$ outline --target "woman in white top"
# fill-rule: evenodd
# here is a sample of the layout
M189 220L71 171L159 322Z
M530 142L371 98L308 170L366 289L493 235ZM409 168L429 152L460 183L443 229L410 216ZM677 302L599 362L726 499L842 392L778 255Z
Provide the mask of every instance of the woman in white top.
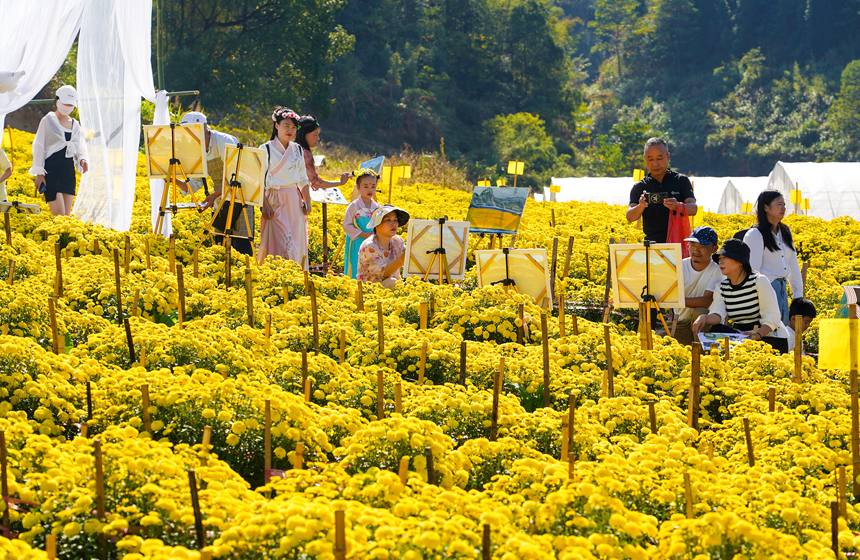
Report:
M802 278L790 228L782 223L786 209L784 197L777 190L765 190L759 196L756 203L757 223L746 231L743 241L750 249L750 266L769 279L776 294L782 321L786 325L789 320L789 303L786 285L790 285L793 299L803 297L804 289Z
M307 215L311 210L309 184L302 147L292 141L298 128L299 117L294 111L278 106L272 114L273 126L271 140L264 145L268 155L264 202L261 215L261 237L257 260L261 262L269 255L282 257L300 263L307 269L308 234Z
M28 172L35 177L35 188L44 195L53 215L70 215L74 199L76 183L75 169L85 174L88 169L86 148L80 124L69 116L77 104L76 90L72 86L64 85L57 90L55 99L56 111L50 112L42 118L32 144L33 164Z

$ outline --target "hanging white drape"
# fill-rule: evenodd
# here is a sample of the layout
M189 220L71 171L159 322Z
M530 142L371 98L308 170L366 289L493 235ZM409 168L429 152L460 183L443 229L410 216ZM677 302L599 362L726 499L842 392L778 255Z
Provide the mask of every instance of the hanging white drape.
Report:
M141 97L156 101L149 54L151 50L151 0L89 0L82 22L78 46L77 86L81 121L88 144L90 170L81 176L81 182L72 212L79 219L121 231L130 229L135 192L135 182L140 134L140 109Z
M27 104L57 72L66 58L80 28L84 11L90 0L67 0L60 2L53 0L0 0L0 19L2 23L0 34L0 71L25 71L24 75L13 91L0 95L0 130L5 126L5 116ZM149 27L147 19L147 37Z

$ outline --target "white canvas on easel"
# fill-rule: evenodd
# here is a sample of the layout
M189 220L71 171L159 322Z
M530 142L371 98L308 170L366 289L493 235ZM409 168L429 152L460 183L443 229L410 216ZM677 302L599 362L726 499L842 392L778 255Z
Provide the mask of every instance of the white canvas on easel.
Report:
M236 179L241 185L242 195L245 204L262 208L264 193L265 177L267 166L267 154L265 149L243 146L241 150L236 146L227 144L225 148L225 159L222 188L222 192L226 202L230 200L230 180L236 174L238 161L238 175ZM241 160L238 159L241 152Z
M613 305L618 308L637 308L642 301L642 289L646 284L646 247L642 244L614 244L609 246L613 295ZM681 264L682 256L680 244L652 244L648 249L650 275L649 292L655 299L661 309L685 307L684 287Z
M177 169L176 178L184 180L183 173L186 178L204 178L208 176L206 157L205 140L203 124L193 124L157 125L143 125L144 143L147 162L147 171L149 179L159 179L172 180L170 169L170 161L174 156L180 161L181 171Z
M424 220L412 219L408 224L404 272L404 277L415 276L424 277L433 262L428 278L438 280L440 267L440 261L438 257L434 260L432 251L440 247L440 225L438 220ZM451 279L463 279L465 275L466 261L470 223L463 221L445 221L441 228L442 234L442 245L445 249Z
M478 283L479 287L495 284L509 278L515 281L514 286L519 293L531 296L541 307L548 297L551 301L549 264L546 249L508 249L507 262L503 250L481 250L475 251L476 266L478 273Z

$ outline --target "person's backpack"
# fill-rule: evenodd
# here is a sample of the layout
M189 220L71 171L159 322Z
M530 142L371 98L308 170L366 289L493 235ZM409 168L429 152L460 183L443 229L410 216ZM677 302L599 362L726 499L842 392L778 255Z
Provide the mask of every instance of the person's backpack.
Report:
M746 228L739 231L734 234L733 238L742 241L744 240L745 235L750 228Z

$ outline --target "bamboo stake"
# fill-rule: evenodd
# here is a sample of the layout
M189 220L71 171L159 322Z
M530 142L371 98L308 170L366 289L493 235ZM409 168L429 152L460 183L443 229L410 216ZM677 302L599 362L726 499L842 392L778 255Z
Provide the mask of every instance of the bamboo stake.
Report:
M113 248L113 252L114 266L117 303L117 324L121 325L123 321L122 302L122 295L120 271L119 252L117 248Z
M466 376L467 354L467 342L463 340L460 345L460 363L459 384L465 386L466 382Z
M830 501L831 517L831 540L832 542L831 547L834 553L834 558L838 559L840 558L839 549L840 551L839 542L839 528L838 524L839 516L839 506L838 501Z
M271 414L271 400L266 398L264 408L264 473L265 481L268 482L268 473L271 469L271 425L272 421Z
M340 329L340 356L339 363L343 364L345 362L346 352L346 332L344 329Z
M748 460L750 468L755 466L755 462L753 446L751 436L749 421L747 417L743 417L743 423L746 442L748 454Z
M358 311L363 312L365 311L363 293L363 284L360 280L358 283L357 281L357 286L355 294L355 298L356 304Z
M334 547L335 560L346 560L346 549L345 526L345 511L341 509L335 511L335 549Z
M141 346L139 359L139 363L141 367L146 368L146 350L144 345L142 344Z
M303 469L303 464L304 446L303 442L297 442L295 452L294 458L295 457L293 465L294 469L301 470Z
M169 240L169 268L170 272L175 274L175 245L176 241L175 234L171 234Z
M426 464L427 468L428 479L428 483L432 485L436 485L436 480L434 464L433 452L431 447L427 446L425 449Z
M543 353L543 407L550 407L550 360L548 342L548 329L546 313L541 313L542 355Z
M302 376L301 379L302 387L302 391L307 392L306 388L308 379L308 358L306 349L301 349L302 363L302 368L301 372ZM308 400L306 396L306 401Z
M145 254L146 266L147 270L152 270L151 263L150 240L147 238L143 241L145 241Z
M377 315L378 337L378 351L380 358L383 356L385 347L384 342L384 327L382 307L382 302L377 300Z
M61 250L59 242L56 242L54 246L55 250L55 259L57 275L57 281L56 288L58 297L62 297L64 293L63 284L62 264L61 255Z
M148 384L143 384L140 389L142 394L142 408L144 424L144 428L147 433L152 434L151 425L151 420L149 408L150 408L150 401L149 388Z
M563 293L558 294L558 310L559 332L559 337L563 339L566 335L565 314L565 297Z
M730 360L730 340L728 336L727 335L724 339L725 348L724 349L724 361L727 362Z
M56 535L49 533L46 537L46 555L48 560L56 560Z
M100 251L99 240L94 238L93 243L93 253L96 257L100 255Z
M384 420L384 373L382 370L378 370L377 375L377 420Z
M312 381L309 377L305 380L304 389L303 387L304 393L304 398L305 402L311 402L311 397Z
M693 508L693 498L692 491L690 474L686 472L683 474L686 506L686 515L688 519L693 519L695 516Z
M571 430L570 429L569 420L569 416L562 416L561 433L561 450L559 460L563 462L568 455L569 451L569 443Z
M129 351L130 361L129 363L132 364L136 362L134 343L131 331L129 319L125 318L123 322L126 336L126 339Z
M794 383L802 383L802 322L803 318L801 314L797 314L795 317L795 325L794 330L795 334L794 359Z
M4 502L3 519L3 526L8 529L11 529L11 525L9 511L9 504L4 501L8 496L7 452L7 449L5 437L5 430L0 430L0 490L2 490L2 498Z
M124 248L124 272L128 275L130 268L130 254L131 250L130 245L130 239L129 235L125 235L124 238L125 243Z
M202 514L200 507L199 500L197 483L194 469L188 469L188 474L191 499L194 517L195 529L195 533L198 549L201 550L206 546L205 541L205 532L203 527Z
M845 465L838 468L838 496L840 515L847 519L847 478Z
M611 286L611 253L608 249L607 254L606 282L604 289L604 300L603 323L609 323L610 310L609 297ZM610 236L609 243L611 245L615 243L614 238Z
M7 283L11 287L14 283L14 279L15 267L16 263L13 259L9 259L9 271Z
M395 412L402 415L402 391L401 382L398 381L395 385Z
M568 414L569 436L568 449L572 450L574 441L575 421L575 417L576 397L573 393L569 397L569 409Z
M184 269L182 264L176 264L176 274L179 300L178 319L178 324L180 329L184 329L185 313L185 298L184 275Z
M550 295L555 293L556 278L557 268L558 244L558 237L554 237L553 240L552 255L551 264L550 287Z
M648 401L649 419L651 433L656 435L658 433L655 403L654 401Z
M419 306L419 311L420 315L419 326L420 329L427 329L428 325L427 322L428 306L427 302L421 302Z
M313 281L309 281L308 285L310 294L312 317L312 327L314 350L315 354L319 354L320 350L319 322L318 313L318 309L315 284Z
M199 279L199 257L198 253L200 249L196 247L193 252L193 275L195 279Z
M87 419L88 421L93 419L93 410L92 397L91 382L87 380L86 387L87 414Z
M607 368L607 396L610 398L614 398L614 373L612 361L612 351L610 325L608 324L604 324L604 330L605 352Z
M501 386L502 386L505 366L505 357L501 356L499 362L499 366L494 376L493 393L491 418L490 441L496 441L498 432L498 414Z
M133 299L133 303L131 312L131 316L137 317L139 309L140 289L136 287Z
M101 520L105 519L105 495L103 469L103 457L100 439L94 439L94 446L95 470L97 501L97 518Z
M245 286L246 296L247 318L248 326L254 328L254 316L253 293L252 274L250 268L245 268Z
M574 243L574 237L570 236L568 241L567 254L566 252L565 262L563 270L563 278L567 278L569 273L569 269Z
M775 409L775 387L768 387L768 410L771 414Z
M59 354L59 349L58 332L56 312L55 305L53 296L48 298L50 322L52 335L52 349L55 354Z
M409 458L401 458L399 465L399 476L401 483L405 485L408 479L408 474Z
M482 560L491 560L491 527L487 524L483 524L482 545Z
M424 382L425 372L428 345L425 340L422 345L421 355L419 365L419 375L418 384L423 386Z
M578 323L578 317L575 312L572 315L572 334L576 336L580 335L579 334Z
M209 453L212 430L211 426L204 426L204 430L203 435L201 449L204 456L202 460L205 466Z

